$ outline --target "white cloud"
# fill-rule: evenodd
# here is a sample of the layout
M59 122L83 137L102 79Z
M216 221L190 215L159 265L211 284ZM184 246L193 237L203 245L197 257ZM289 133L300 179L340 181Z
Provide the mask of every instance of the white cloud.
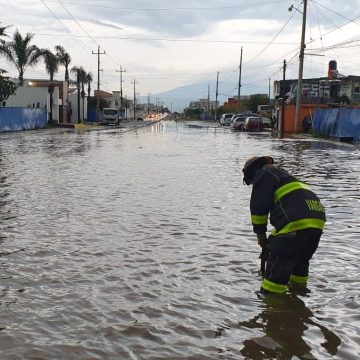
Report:
M82 0L41 0L33 2L22 0L11 1L0 0L2 25L12 25L9 36L17 27L21 33L31 32L35 34L34 43L40 47L52 48L59 44L65 47L73 57L72 65L82 65L88 71L92 71L96 80L97 70L97 57L92 54L98 43L107 54L101 56L102 78L102 89L117 90L119 86L119 75L115 70L121 66L127 70L124 76L124 90L132 93L131 80L137 79L139 92L143 95L164 91L200 80L215 80L216 72L220 70L220 78L233 81L235 88L241 45L244 49L243 66L243 93L257 86L262 89L267 87L269 76L274 80L281 78L281 69L283 58L289 62L287 73L288 78L297 76L297 53L300 40L301 14L287 12L292 1L260 0L211 0L171 2L163 0L145 1L132 0L119 2L115 0L86 1ZM326 47L356 36L360 30L360 18L350 23L349 19L355 18L354 9L359 8L360 0L354 0L335 7L334 2L329 0L316 0L309 3L306 40L314 40L307 47L307 53L314 49L324 57L306 56L304 76L325 76L328 60L337 59L340 73L357 75L357 59L359 55L357 47L339 48L323 51ZM41 64L34 69L29 69L25 75L43 78L48 78L44 68ZM9 70L16 77L16 71L0 59L0 66ZM292 15L293 17L284 30L279 32ZM294 6L302 8L299 1L293 1ZM56 78L64 76L62 70Z

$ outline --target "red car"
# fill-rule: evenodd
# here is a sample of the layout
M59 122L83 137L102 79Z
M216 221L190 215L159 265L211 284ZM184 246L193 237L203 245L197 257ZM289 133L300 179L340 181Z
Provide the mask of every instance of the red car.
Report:
M259 131L257 132L263 131L264 127L264 125L262 119L259 117L247 117L246 119L243 127L245 131Z

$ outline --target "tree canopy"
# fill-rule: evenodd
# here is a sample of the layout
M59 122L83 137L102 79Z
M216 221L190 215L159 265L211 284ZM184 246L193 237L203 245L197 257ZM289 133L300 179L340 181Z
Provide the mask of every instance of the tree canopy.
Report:
M260 105L268 105L270 104L270 100L268 96L267 95L259 94L253 94L255 95L250 95L249 99L247 101L247 105L248 109L255 113L257 112L257 106Z
M7 100L9 96L15 93L17 87L15 83L7 78L2 76L0 73L0 103L1 103L5 100Z

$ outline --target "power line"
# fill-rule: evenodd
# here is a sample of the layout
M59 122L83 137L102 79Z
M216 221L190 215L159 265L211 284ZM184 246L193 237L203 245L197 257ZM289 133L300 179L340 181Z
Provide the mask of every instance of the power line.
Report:
M144 12L155 11L153 12L159 11L163 12L170 11L195 11L214 10L218 11L219 10L224 10L229 9L227 10L241 9L266 5L270 5L278 3L285 2L285 0L278 0L276 1L268 1L257 3L251 3L240 5L227 6L209 7L176 7L170 8L172 7L152 8L146 7L142 8L126 7L117 7L105 5L99 4L101 5L95 4L83 3L79 3L71 1L63 1L65 3L81 7L99 7L103 9L113 9L125 11L146 11ZM46 0L49 2L55 2L57 1Z
M83 27L81 24L71 13L64 5L62 0L58 0L58 2L69 16L71 17L80 28L87 36L89 38L97 45L99 46L99 45L92 37Z
M280 30L266 46L256 55L243 65L246 65L258 58L270 45L274 43L275 40L285 28L291 20L295 14L295 11L289 18L287 21Z
M134 37L107 36L103 35L96 35L92 38L105 39L123 40L140 41L157 41L178 42L201 43L212 43L245 44L269 44L264 41L242 41L220 40L212 40L190 39L166 38L156 38ZM87 37L87 36L82 35L68 34L44 33L38 33L35 35L42 36L69 37L82 38ZM273 44L278 45L295 45L295 42L272 42Z
M40 0L41 2L47 9L58 22L71 34L71 31L63 22L51 9L46 3L44 0ZM85 46L81 40L80 43L83 47L84 49L88 50L90 49ZM54 36L50 34L49 36Z
M91 36L81 24L64 5L62 0L58 0L58 1L63 8L66 12L76 23L80 28L87 36L90 39L97 45L100 46L98 42ZM118 65L116 61L108 54L107 55L110 59L114 63Z
M355 21L358 18L352 19L351 19L333 10L329 8L324 5L321 4L314 0L312 0L313 3L320 6L333 13L349 21L350 22L352 22L356 24L356 25L360 25L360 24Z

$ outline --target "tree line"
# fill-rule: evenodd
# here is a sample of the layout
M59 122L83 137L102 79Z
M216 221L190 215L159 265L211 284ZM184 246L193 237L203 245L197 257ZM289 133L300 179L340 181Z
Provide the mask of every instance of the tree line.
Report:
M248 100L242 100L240 104L240 111L242 112L246 111L250 111L254 113L258 113L257 112L258 105L270 105L271 101L268 96L261 94L254 94L249 96ZM219 106L217 110L218 117L225 113L237 113L237 103L235 103L231 105L228 104ZM201 114L206 113L206 109L185 109L185 116L195 118L200 118ZM210 115L213 119L215 115L215 110L213 108Z
M70 55L63 46L59 45L55 46L53 51L49 49L42 49L33 44L34 34L28 33L23 36L17 28L11 39L7 33L9 26L0 26L0 58L4 59L18 70L18 86L23 86L25 72L29 67L33 67L43 61L50 81L53 81L55 75L59 70L60 65L65 67L65 81L69 84L76 84L84 103L85 93L85 88L89 97L91 90L91 84L93 80L93 76L91 72L87 72L82 66L74 66L70 69L70 65L72 60ZM16 86L9 78L5 76L6 71L0 68L0 103L16 91ZM52 93L54 89L51 85L49 88L50 98L50 111L49 120L52 121ZM70 79L70 74L74 75L75 80Z

